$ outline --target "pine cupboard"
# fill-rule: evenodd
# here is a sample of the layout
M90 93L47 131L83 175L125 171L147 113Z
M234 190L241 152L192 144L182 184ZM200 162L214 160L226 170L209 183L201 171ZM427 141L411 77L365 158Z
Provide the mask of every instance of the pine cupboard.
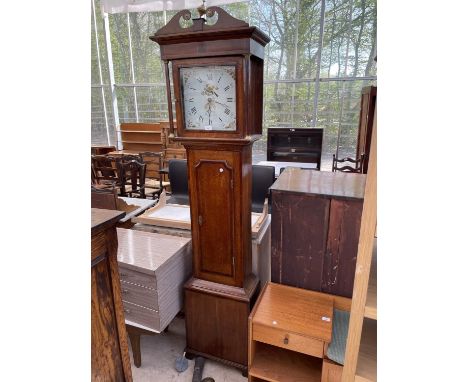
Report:
M271 281L277 283L347 297L352 296L365 183L366 175L335 172L337 173L287 168L271 188L272 200L272 226Z

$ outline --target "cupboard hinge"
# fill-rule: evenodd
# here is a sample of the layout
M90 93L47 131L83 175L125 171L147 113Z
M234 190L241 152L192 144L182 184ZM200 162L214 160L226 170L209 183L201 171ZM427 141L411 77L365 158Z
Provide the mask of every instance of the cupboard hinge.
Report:
M235 269L235 257L232 257L232 264Z
M235 188L234 187L233 185L233 181L231 178L231 189Z
M201 227L203 220L201 215L199 215L198 218L198 222Z

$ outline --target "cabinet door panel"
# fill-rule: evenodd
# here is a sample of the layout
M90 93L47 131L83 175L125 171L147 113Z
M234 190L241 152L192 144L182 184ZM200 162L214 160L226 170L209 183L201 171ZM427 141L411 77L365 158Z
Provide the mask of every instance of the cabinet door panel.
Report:
M330 200L308 195L298 195L290 193L273 192L272 199L272 240L271 267L271 281L283 284L317 291L321 291L321 285L324 253L325 255L329 208Z
M226 161L210 160L200 160L195 167L197 181L198 207L198 221L200 236L200 250L203 255L201 261L200 268L201 272L216 273L231 277L233 276L233 226L232 195L233 173L232 168L228 165ZM212 239L217 237L217 241Z
M91 268L91 321L92 325L91 338L92 381L99 381L110 380L115 381L125 381L125 379L118 340L117 329L117 321L116 321L111 280L107 255L104 255L102 260Z
M348 297L352 297L358 245L362 210L362 201L342 200L332 199L330 209L329 234L328 233L327 251L323 265L322 288L322 292Z

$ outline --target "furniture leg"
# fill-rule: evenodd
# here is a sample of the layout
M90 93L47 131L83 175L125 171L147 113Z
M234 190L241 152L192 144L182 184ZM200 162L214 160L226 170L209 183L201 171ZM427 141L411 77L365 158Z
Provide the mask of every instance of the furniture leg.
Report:
M140 334L136 332L132 331L128 331L128 332L130 339L133 356L134 363L135 367L139 368L141 365L141 359L140 338Z

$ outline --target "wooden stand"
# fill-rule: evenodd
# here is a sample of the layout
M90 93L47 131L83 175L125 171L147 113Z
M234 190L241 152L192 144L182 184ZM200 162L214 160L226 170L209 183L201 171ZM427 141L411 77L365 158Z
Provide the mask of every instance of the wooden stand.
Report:
M263 290L249 318L249 381L254 382L266 381L275 382L293 381L316 382L339 382L339 379L323 379L322 369L326 376L331 375L335 370L329 372L327 368L331 363L321 367L326 361L326 349L331 340L333 320L333 308L349 309L350 299L273 283L268 283Z
M253 275L247 281L244 288L234 287L193 278L185 284L185 305L187 340L186 352L212 359L235 367L246 373L247 369L248 329L247 323L251 308L259 290L259 279Z

